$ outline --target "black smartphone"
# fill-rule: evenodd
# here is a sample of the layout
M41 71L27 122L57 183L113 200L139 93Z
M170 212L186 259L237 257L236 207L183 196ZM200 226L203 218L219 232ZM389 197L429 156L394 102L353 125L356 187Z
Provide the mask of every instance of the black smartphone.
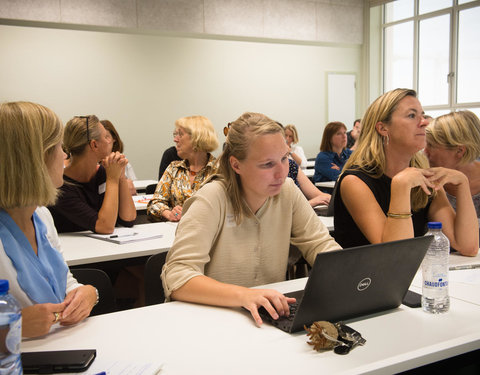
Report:
M421 295L415 292L408 290L406 294L403 299L402 303L407 306L414 308L420 307L421 305Z
M30 373L47 374L71 372L82 372L87 370L94 360L96 356L96 349L83 349L81 350L47 351L33 352L25 352L21 353L21 357L24 373Z

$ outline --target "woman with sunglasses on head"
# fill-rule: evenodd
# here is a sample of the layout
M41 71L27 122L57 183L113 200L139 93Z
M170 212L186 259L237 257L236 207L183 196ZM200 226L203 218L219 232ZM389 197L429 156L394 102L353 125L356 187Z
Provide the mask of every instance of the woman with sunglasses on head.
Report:
M346 164L337 184L334 202L334 212L335 238L343 247L347 247L398 240L425 235L428 220L442 222L442 230L449 239L451 247L463 254L473 256L478 252L478 226L467 177L457 170L442 168L428 168L428 162L421 151L426 145L425 128L427 124L423 114L423 110L414 90L404 89L396 89L382 95L369 106L362 120L362 129L357 148ZM445 188L453 190L457 200L457 212L453 210L446 197Z
M296 301L274 290L266 289L249 289L251 287L285 280L290 244L297 246L309 263L313 264L317 253L340 248L320 221L304 196L291 179L287 179L289 149L286 143L282 127L264 115L256 113L246 113L230 124L224 151L219 160L219 174L214 176L184 205L183 217L178 226L174 243L168 254L162 274L163 285L167 299L221 306L242 307L248 309L258 325L262 324L257 308L263 306L274 319L289 314L289 303Z
M64 135L64 148L71 161L64 169L64 184L56 204L50 207L58 232L67 232L89 230L99 233L109 234L113 232L116 225L133 226L136 216L136 211L125 175L125 167L129 161L119 152L112 152L112 137L95 115L74 117L66 125Z
M200 187L205 180L216 172L215 158L211 154L218 146L218 140L213 126L208 118L201 116L182 117L175 122L174 139L176 149L179 157L184 160L174 161L168 166L158 184L154 194L147 207L147 215L151 221L166 221L178 222L182 216L182 207L186 200L192 196Z
M0 153L0 279L8 279L11 293L22 307L22 336L27 337L35 337L47 334L53 324L59 322L63 325L75 324L87 317L98 299L96 289L92 286L79 284L71 274L60 250L59 238L48 210L43 206L54 203L57 195L57 188L63 184L63 162L66 156L62 149L62 138L63 126L58 117L49 109L37 104L25 102L0 103L0 137L3 141Z

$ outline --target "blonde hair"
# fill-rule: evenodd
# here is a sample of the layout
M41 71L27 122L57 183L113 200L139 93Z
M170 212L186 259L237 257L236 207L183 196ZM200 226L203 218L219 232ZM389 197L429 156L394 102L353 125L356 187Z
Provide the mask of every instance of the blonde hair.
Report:
M209 119L203 116L190 116L181 118L175 121L175 126L180 128L190 135L193 149L195 151L203 151L209 153L215 150L219 144L217 136L213 125Z
M384 147L384 140L375 127L377 123L382 122L387 124L390 123L393 112L397 109L399 102L408 96L412 96L416 98L416 91L409 89L395 89L384 94L375 100L367 109L362 119L362 130L359 137L357 147L345 164L343 171L350 170L360 170L370 175L376 179L384 175L386 167L386 159ZM412 209L416 211L426 206L429 198L420 187L413 188L411 194ZM410 167L423 168L429 168L428 161L423 152L419 151L413 155L410 161Z
M453 112L439 117L433 120L426 129L427 142L434 145L439 145L448 148L454 148L458 146L465 146L466 150L462 157L460 163L464 165L475 161L480 155L480 121L476 115L472 112L464 109L463 111Z
M87 116L76 116L67 122L65 127L63 144L64 150L67 153L68 157L80 155L85 151L87 146L91 140L99 140L101 135L100 126L103 126L95 115L89 115ZM87 127L87 117L88 119L88 130Z
M219 159L219 167L218 172L225 187L233 208L236 223L240 224L244 217L249 217L253 215L244 200L240 177L232 168L230 162L230 157L233 156L240 161L246 160L250 149L250 146L256 138L263 135L280 133L284 136L283 128L276 122L264 115L259 113L246 112L236 120L230 124L223 152Z
M293 136L293 144L295 144L299 142L299 140L298 133L296 127L292 124L290 124L285 126L284 131L288 130L292 132Z
M48 169L47 163L53 154L54 147L62 141L63 129L61 121L53 111L41 105L29 102L12 102L0 104L0 138L2 142L0 149L0 208L14 208L32 206L44 206L54 204L57 196L57 191L51 179Z

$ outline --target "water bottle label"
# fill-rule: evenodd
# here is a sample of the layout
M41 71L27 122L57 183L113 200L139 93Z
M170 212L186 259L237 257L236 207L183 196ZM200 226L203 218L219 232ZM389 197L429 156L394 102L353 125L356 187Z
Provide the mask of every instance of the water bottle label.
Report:
M445 280L441 278L437 279L439 280L424 280L424 286L432 288L443 288L448 286L448 280Z
M16 314L11 314L11 318L10 329L7 335L5 344L8 351L13 354L20 354L21 332L22 322L22 318L20 313Z

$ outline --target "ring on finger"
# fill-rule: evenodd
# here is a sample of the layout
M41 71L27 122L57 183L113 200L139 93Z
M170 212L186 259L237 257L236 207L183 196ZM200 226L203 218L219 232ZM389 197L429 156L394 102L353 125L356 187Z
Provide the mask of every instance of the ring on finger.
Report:
M59 322L58 321L60 317L60 314L58 312L54 312L54 318L53 323Z

